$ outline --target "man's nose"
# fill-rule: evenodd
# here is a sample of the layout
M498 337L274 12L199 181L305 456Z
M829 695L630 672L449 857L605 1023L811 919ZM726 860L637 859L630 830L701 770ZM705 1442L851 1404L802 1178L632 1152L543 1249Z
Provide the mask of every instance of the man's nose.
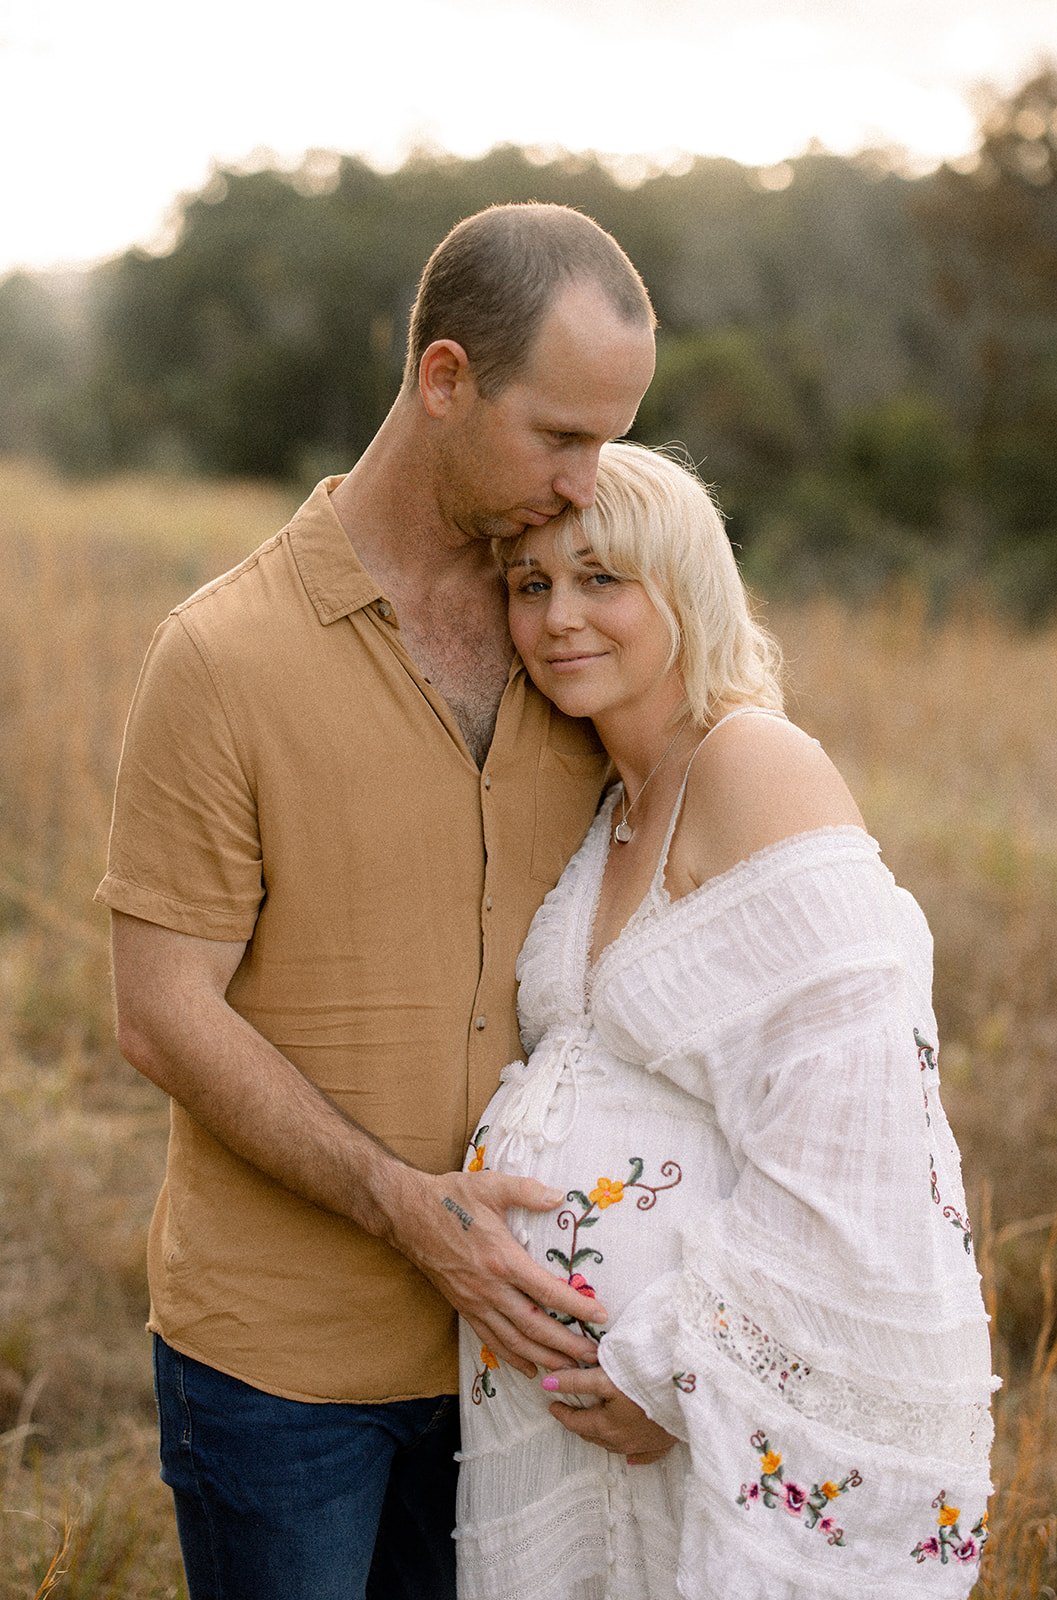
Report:
M599 448L595 446L587 449L573 461L564 463L561 471L554 481L554 490L562 499L578 510L588 509L594 501L599 460Z

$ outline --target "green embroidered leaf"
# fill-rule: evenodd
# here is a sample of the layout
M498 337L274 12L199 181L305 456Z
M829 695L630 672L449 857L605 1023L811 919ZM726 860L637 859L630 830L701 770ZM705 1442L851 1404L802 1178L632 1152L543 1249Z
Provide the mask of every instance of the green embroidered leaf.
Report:
M631 1174L627 1182L630 1186L638 1183L642 1175L644 1168L644 1163L642 1159L637 1157L630 1158Z
M602 1253L589 1247L585 1247L576 1251L572 1257L569 1268L570 1272L586 1260L592 1260L600 1265L605 1259Z
M580 1220L578 1227L584 1228L593 1226L601 1219L597 1216L586 1216Z
M570 1261L566 1254L561 1251L556 1247L552 1247L546 1251L546 1261L558 1264L564 1269L567 1274L572 1271L572 1267Z
M586 1210L592 1210L592 1204L585 1193L576 1189L568 1191L566 1198L568 1201L576 1203L580 1205Z

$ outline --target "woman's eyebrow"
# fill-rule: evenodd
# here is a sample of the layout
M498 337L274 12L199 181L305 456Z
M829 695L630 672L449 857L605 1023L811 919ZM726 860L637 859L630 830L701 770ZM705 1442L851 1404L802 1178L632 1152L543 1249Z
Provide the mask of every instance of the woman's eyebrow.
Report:
M540 565L539 559L532 556L519 556L505 563L504 570L509 571L516 567L523 567L527 568L536 567Z

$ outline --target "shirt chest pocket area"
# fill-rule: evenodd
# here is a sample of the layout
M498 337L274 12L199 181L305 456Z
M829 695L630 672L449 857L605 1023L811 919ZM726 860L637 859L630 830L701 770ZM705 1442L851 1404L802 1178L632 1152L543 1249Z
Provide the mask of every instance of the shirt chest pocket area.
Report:
M596 812L608 764L604 753L579 749L573 751L549 744L542 747L536 773L534 804L535 809L530 870L532 878L550 888L556 883L570 858L579 847Z

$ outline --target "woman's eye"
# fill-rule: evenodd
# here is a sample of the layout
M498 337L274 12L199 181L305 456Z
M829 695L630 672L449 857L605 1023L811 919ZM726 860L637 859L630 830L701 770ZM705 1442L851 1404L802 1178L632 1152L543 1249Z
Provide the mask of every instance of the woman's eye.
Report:
M618 583L619 579L613 574L603 571L599 571L588 574L588 582L600 586L605 586Z
M536 595L545 592L548 586L544 580L540 579L531 579L518 586L514 592L518 595Z

